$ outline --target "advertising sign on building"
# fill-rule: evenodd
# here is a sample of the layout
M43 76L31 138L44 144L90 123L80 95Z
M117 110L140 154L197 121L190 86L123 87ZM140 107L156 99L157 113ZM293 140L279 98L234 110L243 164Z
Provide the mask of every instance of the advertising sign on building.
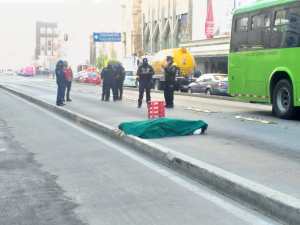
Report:
M214 20L213 9L212 0L207 0L207 13L205 25L205 34L208 39L209 39L213 38L214 34Z

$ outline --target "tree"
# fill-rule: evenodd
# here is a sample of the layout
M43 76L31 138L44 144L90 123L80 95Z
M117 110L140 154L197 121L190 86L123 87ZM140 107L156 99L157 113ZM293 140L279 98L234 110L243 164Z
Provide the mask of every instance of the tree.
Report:
M111 47L111 53L110 51L111 58L112 60L116 60L117 58L117 53L113 45Z
M101 52L100 50L99 55L96 60L96 64L97 68L101 70L102 69L105 67L109 59L108 55L106 54L102 51Z

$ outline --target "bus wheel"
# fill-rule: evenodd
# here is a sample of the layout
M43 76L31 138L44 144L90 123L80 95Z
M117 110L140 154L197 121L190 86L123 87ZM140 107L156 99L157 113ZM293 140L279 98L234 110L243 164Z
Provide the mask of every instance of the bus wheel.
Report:
M291 83L288 80L284 79L278 82L275 87L273 93L273 111L274 115L280 118L285 119L289 119L293 117L295 113L295 109L293 103L293 94L292 87Z

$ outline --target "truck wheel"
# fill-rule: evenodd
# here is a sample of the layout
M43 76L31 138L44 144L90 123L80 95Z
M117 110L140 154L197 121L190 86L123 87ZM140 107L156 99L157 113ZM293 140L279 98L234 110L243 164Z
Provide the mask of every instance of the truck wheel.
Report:
M274 115L280 118L285 119L291 119L295 114L295 109L293 103L293 89L291 84L289 80L283 79L278 82L275 87L273 93L273 99L272 103L273 107L273 111Z
M155 80L154 85L154 89L156 90L160 90L160 80Z

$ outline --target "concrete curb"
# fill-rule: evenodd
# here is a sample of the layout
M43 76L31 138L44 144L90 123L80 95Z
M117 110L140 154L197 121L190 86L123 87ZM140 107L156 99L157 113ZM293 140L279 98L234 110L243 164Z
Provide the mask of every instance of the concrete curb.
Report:
M285 223L291 225L296 225L300 224L300 200L293 197L271 189L259 184L230 173L224 170L192 158L156 144L136 137L123 135L120 131L110 126L85 116L66 109L60 108L43 101L6 87L0 85L1 88L13 94L29 101L41 107L57 114L73 122L86 128L106 135L132 148L139 153L142 153L177 171L202 183L209 186L213 189L235 200L243 203L256 210Z

